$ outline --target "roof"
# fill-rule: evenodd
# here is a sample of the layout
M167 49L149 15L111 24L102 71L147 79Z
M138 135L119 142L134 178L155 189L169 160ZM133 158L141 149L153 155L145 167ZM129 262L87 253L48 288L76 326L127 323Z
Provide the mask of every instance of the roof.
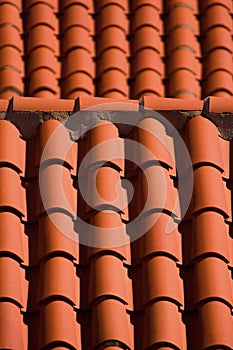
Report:
M112 98L126 98L137 99L146 94L161 97L200 99L210 95L225 97L231 96L233 91L232 76L232 0L195 1L177 0L158 1L142 0L131 1L124 0L104 1L82 0L78 1L34 0L25 1L13 0L0 0L0 24L0 98L8 98L19 95L48 98L55 97L71 99L81 96L96 96Z
M233 349L233 333L232 312L233 305L232 186L233 91L232 78L232 0L189 1L183 0L150 1L102 0L96 1L84 0L0 0L0 348L18 350L78 349L82 350L229 349Z
M232 253L232 156L232 125L233 99L211 97L203 101L146 97L140 101L81 97L78 101L19 97L8 101L0 100L0 304L1 323L0 332L0 347L11 349L145 349L159 348L192 349L233 348L232 315L233 296L232 279L233 260ZM188 197L187 181L193 173L194 187L190 203L182 199L182 185L185 189L184 194ZM134 142L148 149L131 147L141 156L127 156L127 142ZM180 153L179 139L184 141L186 145ZM186 146L192 162L185 155ZM129 123L127 128L123 128L124 120ZM114 117L122 115L121 123ZM154 130L159 130L159 134L153 134ZM127 185L129 180L132 188Z

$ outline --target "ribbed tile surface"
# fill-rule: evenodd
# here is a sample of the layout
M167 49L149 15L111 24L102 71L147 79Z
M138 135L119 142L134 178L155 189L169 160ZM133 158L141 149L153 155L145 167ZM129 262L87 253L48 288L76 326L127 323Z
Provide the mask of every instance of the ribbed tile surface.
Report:
M139 98L146 94L156 97L168 97L188 99L200 99L210 95L225 97L229 97L233 94L232 67L232 0L181 0L137 0L133 1L121 0L82 0L78 1L66 0L30 0L26 1L14 0L0 0L0 98L9 98L13 96L30 96L44 98L58 98L73 99L79 96L93 96L113 98Z
M175 139L162 123L145 113L138 124L127 132L118 124L106 119L106 109L100 104L109 102L107 114L117 110L115 99L83 98L78 101L24 98L16 98L10 102L0 99L0 349L20 350L71 349L89 350L116 349L141 350L164 349L196 350L233 348L233 322L232 318L233 296L232 271L233 267L232 216L232 142L221 136L231 133L233 107L232 99L212 97L207 101L189 101L148 97L144 99L144 106L158 111L174 123L187 147L193 168L194 186L189 209L178 226L182 210L177 196L187 175L187 168L178 179L179 158ZM80 109L76 122L87 107L86 117L100 115L100 123L94 126L82 137L71 138L62 121L74 112L78 105ZM129 140L139 143L143 147L138 156L138 164L125 159ZM137 100L128 100L128 110L136 117L143 107ZM143 216L131 230L129 224L143 211ZM129 234L144 233L130 243ZM118 7L124 17L126 9L123 1ZM113 140L113 144L99 151L98 147ZM93 226L82 226L76 217ZM31 137L26 128L29 114ZM159 139L149 132L159 130ZM187 116L184 123L180 118L182 114ZM130 113L124 116L130 122ZM72 123L67 127L72 131ZM128 187L124 181L132 184Z

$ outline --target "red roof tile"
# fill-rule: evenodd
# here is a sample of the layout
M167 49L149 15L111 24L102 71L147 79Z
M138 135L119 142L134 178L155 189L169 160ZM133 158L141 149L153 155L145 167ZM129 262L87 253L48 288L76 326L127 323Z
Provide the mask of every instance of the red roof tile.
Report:
M110 348L149 349L153 347L186 349L232 347L231 331L232 325L231 309L233 303L231 270L233 266L231 221L232 217L231 197L232 165L230 160L231 148L231 116L233 109L231 99L212 97L203 101L146 97L141 100L119 100L90 97L74 101L18 97L8 102L1 100L2 118L8 119L0 121L1 144L0 161L0 256L0 308L2 316L0 346L18 349L63 348ZM191 160L186 163L180 179L176 137L159 120L153 119L152 114L160 110L160 116L171 122L185 141ZM181 179L193 165L194 191L188 211L179 226L177 221L182 213ZM82 113L86 113L83 121L101 116L102 121L79 138L69 116L82 118ZM131 155L140 163L132 165L124 159L128 141L136 141L148 151L138 152L136 147ZM124 128L114 119L121 111L128 118L141 116L133 130ZM132 201L128 204L130 189L123 183L129 180L134 191ZM27 114L31 120L31 134L25 128ZM101 151L98 147L104 142L111 143ZM17 339L12 340L9 328L17 334ZM132 222L142 211L144 216ZM131 243L129 237L135 235L135 240ZM220 326L220 321L226 326L225 331Z
M233 348L232 325L233 288L232 279L233 260L232 223L232 115L233 111L232 92L232 4L230 0L193 1L109 0L93 1L1 0L0 8L0 348L19 350L34 349L132 350L177 349L188 350Z

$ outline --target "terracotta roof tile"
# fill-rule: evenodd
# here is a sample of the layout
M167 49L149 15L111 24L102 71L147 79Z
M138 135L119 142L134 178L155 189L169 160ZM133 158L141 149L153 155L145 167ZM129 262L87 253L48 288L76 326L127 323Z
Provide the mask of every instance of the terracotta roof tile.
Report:
M232 199L233 168L232 163L232 92L232 4L230 0L193 1L109 0L94 1L74 0L53 1L43 0L2 0L0 4L0 312L0 349L32 349L129 350L176 349L188 350L233 348L232 325L233 288L232 279L233 260Z

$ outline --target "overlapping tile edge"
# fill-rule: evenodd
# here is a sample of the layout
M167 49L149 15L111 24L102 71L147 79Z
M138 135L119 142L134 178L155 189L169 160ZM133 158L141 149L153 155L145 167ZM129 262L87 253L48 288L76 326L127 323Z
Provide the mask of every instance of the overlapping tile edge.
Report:
M172 113L174 120L182 120L177 125L189 150L194 170L194 194L190 207L179 228L170 235L164 235L164 231L173 209L172 199L177 190L174 184L176 163L172 163L159 146L153 147L147 136L138 131L132 137L151 149L155 157L160 160L167 183L168 196L163 209L155 226L143 236L131 244L109 249L87 247L79 245L60 232L54 225L52 219L63 222L66 228L72 227L73 213L78 213L95 226L111 228L127 222L127 215L132 219L141 209L147 191L142 172L113 160L101 168L99 190L107 200L114 191L114 182L108 182L109 177L118 181L123 178L129 179L137 190L136 196L129 205L128 214L116 209L96 211L103 203L94 200L94 211L81 201L76 185L78 164L87 150L104 141L119 136L119 130L112 122L107 121L92 130L87 138L78 143L70 141L67 131L63 129L53 143L45 161L46 180L50 189L49 208L50 215L48 217L38 195L38 169L41 153L53 131L60 125L56 112L71 113L76 107L82 111L82 105L103 115L102 102L112 104L119 100L93 98L74 101L25 98L16 98L10 101L1 100L0 105L6 119L0 121L0 207L1 285L0 292L2 321L0 343L2 348L23 349L41 349L61 347L72 349L106 349L110 348L147 349L163 347L178 349L203 349L224 347L233 348L232 329L232 281L231 272L233 267L232 246L232 212L231 205L232 173L232 147L231 142L219 137L217 128L209 118L219 118L219 128L223 131L221 121L232 119L233 105L232 99L210 97L204 101L189 101L146 97L139 101L130 101L133 111L142 111L142 107ZM27 121L41 115L35 136L25 141L13 124L20 121L20 114L28 111ZM59 201L59 186L57 174L60 170L64 179L66 196L72 210L61 208ZM65 139L72 144L71 150L63 160L59 146L59 138ZM144 169L150 182L157 178L156 166L150 165ZM160 203L155 200L158 193L154 185L149 208L160 208ZM152 123L145 113L142 121ZM92 161L104 160L104 153ZM15 338L8 330L14 328ZM149 221L156 212L148 216ZM15 120L8 121L15 115ZM229 136L229 130L224 133Z

